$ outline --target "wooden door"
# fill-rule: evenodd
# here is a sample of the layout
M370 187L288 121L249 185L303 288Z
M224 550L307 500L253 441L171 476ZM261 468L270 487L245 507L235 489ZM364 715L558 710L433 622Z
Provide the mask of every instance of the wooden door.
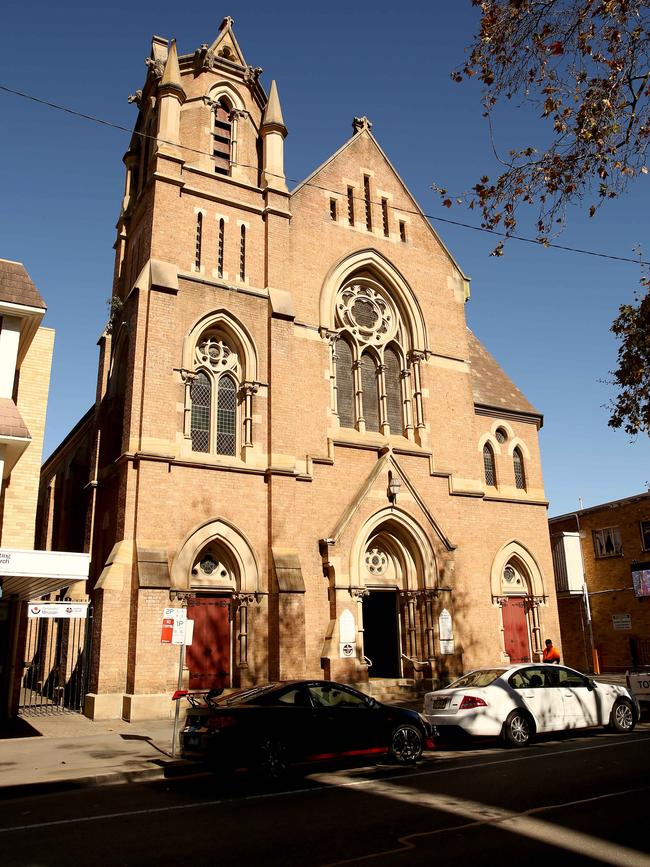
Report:
M530 645L525 600L520 597L508 597L502 607L502 616L503 622L505 651L509 655L511 663L524 663L531 662Z
M230 675L231 643L231 636L229 615L230 609L230 597L201 595L188 604L188 618L194 621L193 642L186 650L186 664L189 670L189 689L196 690L230 687L231 683Z

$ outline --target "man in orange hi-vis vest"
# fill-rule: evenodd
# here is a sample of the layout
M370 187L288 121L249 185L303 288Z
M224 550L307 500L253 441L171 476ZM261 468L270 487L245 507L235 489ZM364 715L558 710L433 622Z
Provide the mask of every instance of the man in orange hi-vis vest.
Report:
M545 647L543 653L543 662L548 663L552 663L559 664L560 660L560 653L554 646L551 639L546 639L545 643Z

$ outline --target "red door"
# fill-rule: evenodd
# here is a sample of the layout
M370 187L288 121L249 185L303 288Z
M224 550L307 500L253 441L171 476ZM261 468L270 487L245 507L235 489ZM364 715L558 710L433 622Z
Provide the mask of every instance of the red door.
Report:
M505 651L509 655L511 663L526 663L531 661L527 619L524 599L520 597L508 597L502 607L502 616L503 622Z
M188 618L194 620L194 627L192 644L186 648L186 664L189 670L189 688L197 690L230 687L230 623L229 618L230 604L228 596L196 596L188 605Z

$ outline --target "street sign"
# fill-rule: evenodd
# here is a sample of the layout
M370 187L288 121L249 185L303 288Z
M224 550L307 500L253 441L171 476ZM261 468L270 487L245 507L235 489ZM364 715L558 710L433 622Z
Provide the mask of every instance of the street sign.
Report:
M32 619L47 618L87 618L88 607L88 603L76 602L63 602L45 603L36 602L28 604L28 618Z
M161 632L161 643L183 646L192 644L194 620L187 620L187 610L183 608L164 608Z
M612 621L614 630L631 630L632 626L631 621L631 614L627 613L620 614L612 614Z
M172 644L172 639L174 620L173 618L163 618L162 624L161 637L161 644Z
M454 654L454 648L453 625L451 614L444 608L438 617L439 633L440 651L442 655Z

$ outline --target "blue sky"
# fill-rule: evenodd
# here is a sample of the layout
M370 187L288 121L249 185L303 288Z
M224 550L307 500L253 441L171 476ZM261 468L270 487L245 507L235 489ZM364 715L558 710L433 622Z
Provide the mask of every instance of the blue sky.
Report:
M301 180L349 137L353 115L368 115L376 137L427 214L478 224L478 215L459 207L447 212L430 189L433 182L459 193L495 168L477 84L454 84L448 72L462 61L478 16L468 0L435 3L410 0L399 5L381 0L314 4L293 2L199 3L183 8L169 0L94 5L87 2L7 2L4 7L0 57L0 83L130 128L137 114L126 98L143 84L152 34L177 38L181 54L215 38L221 19L229 13L235 20L235 32L249 64L262 67L265 88L276 78L289 135L285 148L287 176ZM434 226L472 280L472 297L467 307L468 323L546 420L540 435L546 491L552 516L576 509L582 496L585 507L641 492L650 480L650 438L635 441L607 427L608 372L616 366L616 344L608 330L619 304L631 299L641 273L635 265L510 242L502 259L489 257L495 239L484 234L434 221ZM94 401L98 338L106 319L106 301L111 293L115 225L123 190L123 158L129 135L0 92L1 137L0 186L0 257L23 261L49 306L45 323L57 331L44 454L50 452ZM648 175L591 221L576 207L559 243L627 257L648 234ZM544 130L530 110L512 105L497 118L496 143L505 149L538 141ZM532 220L519 231L533 236Z

